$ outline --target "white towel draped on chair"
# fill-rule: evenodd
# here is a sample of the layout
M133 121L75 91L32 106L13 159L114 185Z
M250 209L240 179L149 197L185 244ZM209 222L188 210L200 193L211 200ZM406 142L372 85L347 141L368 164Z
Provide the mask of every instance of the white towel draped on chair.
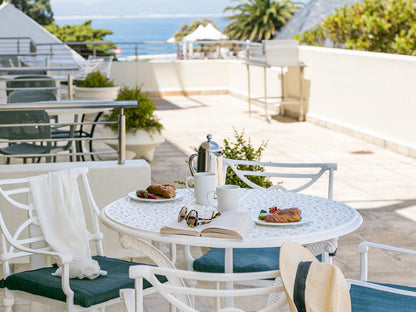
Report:
M89 233L86 227L84 214L75 174L76 170L89 170L86 168L78 168L74 169L67 169L29 178L30 186L32 190L33 200L33 204L38 216L41 228L48 243L55 251L72 256L73 260L69 266L70 278L86 278L93 279L101 275L106 275L106 271L101 271L97 262L91 258L91 253L89 245ZM53 274L61 276L61 267Z

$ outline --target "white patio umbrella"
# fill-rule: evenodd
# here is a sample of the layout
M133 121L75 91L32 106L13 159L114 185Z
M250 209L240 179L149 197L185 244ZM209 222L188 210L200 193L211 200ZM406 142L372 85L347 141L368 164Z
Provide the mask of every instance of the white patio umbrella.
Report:
M183 37L182 41L185 42L193 42L199 40L204 40L202 39L205 35L205 27L201 24L200 24L195 31L194 31L186 36Z
M176 41L174 37L169 38L166 42L169 43L175 43Z
M227 36L218 30L210 23L208 23L205 27L206 37L208 38L205 40L224 40L228 39L228 36Z

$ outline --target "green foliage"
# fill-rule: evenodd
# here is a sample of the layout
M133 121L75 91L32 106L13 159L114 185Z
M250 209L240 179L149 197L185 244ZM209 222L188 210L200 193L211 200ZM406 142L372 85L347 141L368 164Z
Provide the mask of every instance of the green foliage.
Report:
M113 33L112 31L104 29L95 29L91 27L91 19L79 25L69 25L59 26L54 23L44 27L62 41L65 42L111 42L103 39L105 36ZM70 45L72 49L84 56L93 54L93 45ZM108 55L112 54L112 49L116 47L116 45L112 44L95 45L97 55Z
M345 6L323 20L322 24L318 26L320 30L315 29L301 35L301 42L316 45L320 45L321 37L312 35L316 31L322 36L331 40L335 47L343 47L350 49L390 53L396 53L412 55L416 55L416 3L412 0L365 0L361 3L357 3L351 6Z
M9 0L10 3L41 25L49 25L54 21L53 17L53 13L50 5L49 0ZM0 0L0 5L5 1Z
M234 136L235 142L231 142L227 139L224 139L224 146L223 150L225 158L235 159L260 161L262 153L267 146L267 142L263 142L256 150L252 145L249 137L247 141L244 137L244 130L240 133L234 128ZM244 188L248 188L248 186L238 178L234 172L228 167L226 175L226 184L239 185ZM259 185L263 187L270 187L272 184L268 177L254 176L248 176L248 179L254 183ZM251 171L259 171L263 172L264 168L260 166L255 166L239 165L238 169L242 170Z
M226 17L231 22L223 32L233 40L250 40L259 42L266 39L271 39L274 35L292 16L298 9L292 1L286 0L234 0L240 3L234 7L227 7L224 9L224 13L231 12L231 15Z
M124 85L119 92L117 100L137 100L137 108L127 108L123 110L126 118L126 131L134 134L136 132L140 129L146 130L150 133L161 132L164 126L160 123L158 118L154 114L157 105L143 92L137 86L134 88L130 88ZM111 112L104 117L108 121L118 121L118 117L120 113L120 109L117 108L110 111ZM108 125L112 130L117 131L118 127L117 125Z
M95 71L88 74L85 80L80 80L76 82L76 87L94 88L113 87L114 85L114 81L112 80L108 80L104 74L99 71Z

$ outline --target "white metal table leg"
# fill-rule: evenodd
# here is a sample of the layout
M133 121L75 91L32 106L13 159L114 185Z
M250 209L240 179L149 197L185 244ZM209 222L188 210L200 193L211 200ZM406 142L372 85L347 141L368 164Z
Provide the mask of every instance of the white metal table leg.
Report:
M225 248L225 264L224 262L225 269L225 273L233 273L233 249L231 248ZM225 300L226 307L232 307L234 303L233 297L226 297L226 302ZM233 282L226 282L225 284L225 288L228 290L232 290L233 288Z

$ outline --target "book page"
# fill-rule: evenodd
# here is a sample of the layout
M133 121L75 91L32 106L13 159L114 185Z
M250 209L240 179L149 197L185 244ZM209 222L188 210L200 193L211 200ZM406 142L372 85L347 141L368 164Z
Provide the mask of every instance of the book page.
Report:
M183 235L200 236L200 232L208 226L208 224L204 225L197 226L193 228L188 226L185 220L184 220L180 222L175 221L161 228L160 231L161 234L170 234Z
M223 213L217 218L212 221L206 228L201 231L201 236L221 238L239 239L243 239L244 235L251 231L255 224L251 219L249 214L245 212L233 211L228 211Z
M255 225L251 219L249 214L245 212L233 211L225 212L207 224L197 226L192 228L188 226L185 221L171 223L161 228L160 233L163 234L188 235L220 238L239 239L243 239L243 236L249 232Z

